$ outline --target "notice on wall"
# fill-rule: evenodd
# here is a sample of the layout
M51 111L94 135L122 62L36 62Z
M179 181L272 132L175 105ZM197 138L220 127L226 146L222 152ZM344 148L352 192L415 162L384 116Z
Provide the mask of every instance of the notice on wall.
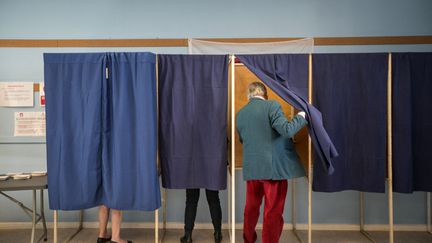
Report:
M39 84L39 102L41 107L44 107L45 105L45 91L44 89L45 87L43 82Z
M34 103L33 82L0 82L0 106L11 107L33 107Z
M45 136L46 130L46 123L45 112L15 112L15 125L14 136Z

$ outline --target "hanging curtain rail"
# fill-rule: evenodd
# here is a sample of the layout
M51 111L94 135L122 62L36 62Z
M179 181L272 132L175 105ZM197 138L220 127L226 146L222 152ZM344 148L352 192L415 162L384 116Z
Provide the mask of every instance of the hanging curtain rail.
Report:
M0 39L0 47L188 47L188 39L172 38L174 39ZM432 36L371 36L369 37L314 37L314 44L317 46L342 45L394 45L417 44L432 44ZM248 43L286 41L303 39L299 37L294 38L203 38L198 38L202 40L221 42Z

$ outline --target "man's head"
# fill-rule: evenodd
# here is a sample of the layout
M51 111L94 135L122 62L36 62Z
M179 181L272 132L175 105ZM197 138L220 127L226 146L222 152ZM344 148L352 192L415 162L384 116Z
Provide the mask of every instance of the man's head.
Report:
M248 97L249 99L255 96L260 96L266 99L268 98L267 95L267 91L265 85L260 82L253 82L249 84L248 89Z

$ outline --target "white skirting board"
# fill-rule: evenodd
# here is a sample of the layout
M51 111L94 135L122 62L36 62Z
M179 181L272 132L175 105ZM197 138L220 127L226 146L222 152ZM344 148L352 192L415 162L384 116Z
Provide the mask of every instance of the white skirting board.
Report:
M333 231L360 231L360 226L356 224L312 224L312 230ZM395 224L394 227L395 231L427 231L427 224ZM10 229L31 229L31 222L0 222L0 230ZM122 228L153 229L155 225L152 223L124 222L122 224ZM384 224L370 224L365 226L365 230L370 231L388 231L388 225ZM75 228L78 226L78 222L58 222L58 228ZM184 225L183 223L173 223L175 222L166 224L167 229L183 229ZM210 223L199 223L195 225L195 229L213 229L213 225ZM98 222L84 222L84 228L98 229ZM297 224L297 230L307 230L307 224ZM288 224L284 224L284 230L292 230L292 224L286 223ZM243 224L236 224L236 229L239 230L243 229ZM47 222L47 228L53 228L53 222ZM228 229L228 224L223 224L222 229ZM258 224L256 229L262 229L262 224ZM41 225L38 224L36 228L41 229Z

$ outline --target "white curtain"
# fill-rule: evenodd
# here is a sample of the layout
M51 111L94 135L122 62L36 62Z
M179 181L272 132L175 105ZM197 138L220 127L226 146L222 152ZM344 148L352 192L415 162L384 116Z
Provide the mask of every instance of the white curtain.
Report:
M189 54L268 54L291 53L313 53L314 47L314 42L313 38L307 38L303 39L289 41L272 42L256 43L237 43L219 42L207 41L195 39L188 39L188 50Z

